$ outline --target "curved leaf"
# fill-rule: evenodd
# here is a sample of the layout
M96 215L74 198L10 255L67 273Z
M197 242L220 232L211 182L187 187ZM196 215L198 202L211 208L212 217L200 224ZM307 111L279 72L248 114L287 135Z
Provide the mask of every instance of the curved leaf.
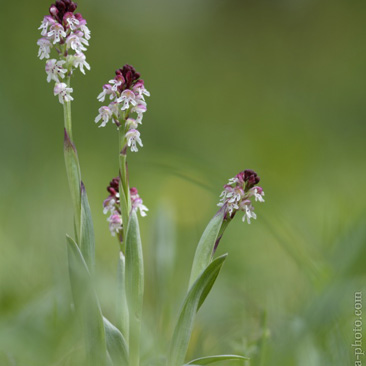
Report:
M85 333L86 349L86 353L88 360L88 365L93 366L102 366L106 365L106 347L105 334L102 315L98 300L92 284L91 278L87 266L78 246L73 239L67 235L69 271L72 293L77 314L80 320Z
M112 361L114 366L128 366L128 350L126 342L121 332L111 323L104 316L103 319L106 337L106 344L109 355Z
M65 164L72 201L74 208L75 229L76 229L75 233L78 243L80 236L81 212L81 191L80 193L81 176L79 163L78 156L76 149L70 138L65 128L64 133L64 154Z
M191 365L189 366L198 365L206 365L222 361L239 361L248 360L249 358L241 356L235 355L214 355L216 356L211 356L198 358L187 363L186 365Z
M91 273L94 271L95 259L95 242L94 231L91 213L89 204L86 192L85 187L82 181L81 182L81 217L80 240L80 248L86 263Z
M208 266L194 283L191 287L183 303L178 321L175 328L171 344L167 361L168 366L183 364L185 358L189 343L196 313L213 285L227 256L226 254L217 258L210 264Z
M190 288L204 269L208 266L212 259L213 252L215 244L223 222L225 211L222 207L211 220L205 229L201 237L196 250L193 262L190 278L189 284L189 288Z
M129 314L126 295L126 286L125 263L125 258L124 254L120 251L119 256L117 271L117 290L116 309L117 319L116 323L118 328L120 329L124 338L128 343L129 335Z
M128 303L129 315L129 348L130 362L131 366L139 366L139 354L140 334L142 309L144 286L144 277L143 258L142 247L137 216L135 211L132 211L130 216L129 223L127 228L126 241L126 291Z

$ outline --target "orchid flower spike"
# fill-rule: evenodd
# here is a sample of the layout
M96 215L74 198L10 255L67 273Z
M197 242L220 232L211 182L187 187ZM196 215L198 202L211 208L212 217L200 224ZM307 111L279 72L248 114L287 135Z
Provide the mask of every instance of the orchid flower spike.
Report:
M254 211L253 201L264 202L264 192L262 188L256 185L259 183L260 179L256 173L252 170L246 170L241 172L234 177L228 180L228 184L224 185L224 189L220 196L220 201L218 206L225 207L226 212L225 215L226 218L233 218L237 211L245 212L242 218L243 222L247 221L249 225L252 219L256 219L256 215Z
M49 9L49 15L44 16L39 28L42 37L36 42L39 47L38 56L41 60L46 59L46 65L45 69L48 82L55 81L54 94L59 96L60 103L68 102L74 99L70 95L72 90L67 83L62 82L62 79L69 78L75 69L79 69L85 75L85 69L90 70L90 65L87 63L85 54L86 48L89 44L90 34L90 30L86 25L86 21L80 13L75 13L77 4L70 0L57 0L56 3L51 5ZM49 59L53 48L58 58ZM64 83L68 87L63 87Z
M109 228L112 236L120 235L123 229L123 225L121 212L120 207L120 196L119 189L120 179L121 178L117 177L112 179L112 180L107 188L109 195L103 202L103 213L109 215L107 220L109 223ZM139 214L143 217L147 215L148 208L143 204L143 201L139 195L136 187L130 188L130 193L132 210L141 213Z
M121 125L124 129L126 140L126 144L132 152L138 152L137 145L142 146L142 142L140 137L140 133L137 129L142 122L143 116L147 109L147 105L145 99L146 96L150 96L150 93L145 89L144 82L140 77L140 74L131 66L126 64L120 69L116 70L115 74L115 78L110 80L109 83L104 85L102 92L97 96L98 101L103 102L107 99L110 103L106 106L99 107L99 113L95 119L95 123L101 123L98 127L105 127L110 120L120 129Z

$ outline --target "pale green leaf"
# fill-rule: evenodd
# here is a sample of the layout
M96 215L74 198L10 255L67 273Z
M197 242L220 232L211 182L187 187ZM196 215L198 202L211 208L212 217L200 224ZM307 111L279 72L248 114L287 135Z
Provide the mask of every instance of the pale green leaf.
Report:
M111 323L104 316L103 318L106 337L106 344L108 352L114 366L128 366L128 348L125 340L121 332Z
M74 209L75 223L76 232L75 234L78 241L80 237L81 211L81 194L80 190L81 178L80 168L76 149L74 145L71 141L65 129L64 144L64 157L65 163L69 186L71 196Z
M211 220L204 231L197 246L193 262L189 284L189 289L198 277L202 272L209 264L212 260L213 250L224 219L225 210L221 208Z
M102 315L98 300L96 295L86 263L78 246L73 239L67 236L69 270L71 286L74 302L78 318L79 318L85 334L86 352L89 366L102 366L106 365L106 347L105 334Z
M81 231L80 245L81 251L89 269L92 273L94 271L95 261L95 241L93 223L88 200L84 184L81 182Z
M141 321L144 286L144 278L143 257L139 226L137 216L135 211L132 211L130 217L126 237L126 289L129 312L129 343L130 365L133 366L138 366L140 337Z
M191 287L183 303L175 329L170 347L167 363L168 366L183 364L187 351L196 313L202 303L202 298L206 297L214 282L218 275L227 256L226 254L217 258L213 261L208 266L201 274Z
M118 262L117 273L117 292L116 290L117 295L116 304L117 324L123 335L127 342L129 338L129 316L127 300L126 289L125 260L125 256L121 251Z
M191 365L189 366L198 365L206 365L222 361L239 361L248 360L248 358L242 356L234 355L214 355L216 356L211 356L198 358L187 363L186 365Z

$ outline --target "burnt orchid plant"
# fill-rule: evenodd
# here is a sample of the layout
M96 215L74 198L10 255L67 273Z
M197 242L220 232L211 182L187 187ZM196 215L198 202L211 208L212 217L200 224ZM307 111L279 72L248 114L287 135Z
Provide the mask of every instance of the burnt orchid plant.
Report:
M85 69L90 69L84 53L90 37L90 32L82 15L76 12L77 5L70 0L58 0L49 9L49 14L44 17L40 27L42 37L38 41L40 59L46 59L45 69L48 82L54 81L54 94L63 105L64 117L64 157L74 211L74 238L67 236L69 274L76 315L82 325L85 348L86 365L97 366L140 366L140 344L144 282L144 268L138 216L145 217L148 211L135 187L130 187L127 165L127 156L143 146L139 130L147 105L145 98L150 96L140 75L132 66L126 65L116 71L114 78L104 85L97 99L106 105L100 107L95 122L104 127L109 123L114 124L118 135L119 164L117 177L111 180L107 189L108 195L103 204L103 212L108 216L107 220L111 234L117 239L119 254L118 262L117 313L114 324L104 317L94 286L95 241L92 219L85 188L82 180L76 147L73 141L71 111L72 94L71 77L78 68L85 75ZM242 220L250 224L251 219L256 219L253 202L264 202L262 188L258 186L259 178L253 170L245 170L229 180L220 196L219 209L205 229L196 249L187 291L180 310L167 354L164 358L166 366L204 365L227 360L242 362L247 358L236 355L219 355L200 358L187 362L186 355L197 312L203 304L219 273L227 254L215 258L215 253L226 228L239 211L243 212ZM148 366L150 361L143 361Z

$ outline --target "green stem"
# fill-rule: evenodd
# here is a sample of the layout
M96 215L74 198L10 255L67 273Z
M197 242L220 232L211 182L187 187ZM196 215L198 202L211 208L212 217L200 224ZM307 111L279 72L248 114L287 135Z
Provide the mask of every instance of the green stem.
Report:
M73 142L72 131L72 127L71 108L71 102L64 101L63 107L64 111L64 126L68 134L71 141L72 142ZM70 78L69 76L66 80L66 83L69 88L70 86Z
M220 241L225 231L232 219L231 218L227 218L223 220L221 227L218 234L212 254L212 258L210 259L213 259L213 257L216 251Z
M129 220L129 215L131 208L131 203L129 187L127 167L127 145L124 128L121 125L119 132L119 160L120 182L120 206L121 212L124 231L124 235L126 235L126 232ZM125 237L123 239L123 243L121 243L121 249L124 254L125 252Z
M80 166L76 149L73 143L72 132L71 103L71 102L64 101L63 107L64 113L64 127L65 131L64 150L64 154L66 170L68 179L70 192L74 209L74 220L76 241L80 246L80 237L81 215L81 181ZM70 78L67 78L66 82L69 87L70 85Z
M119 134L119 161L121 177L123 192L125 195L126 200L128 203L129 192L129 188L127 172L127 144L125 136L125 131L121 128L120 127Z

